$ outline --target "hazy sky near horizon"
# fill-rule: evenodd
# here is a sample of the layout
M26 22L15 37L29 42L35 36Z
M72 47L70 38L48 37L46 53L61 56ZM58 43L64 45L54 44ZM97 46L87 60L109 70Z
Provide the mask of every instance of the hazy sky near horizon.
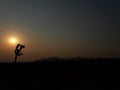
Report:
M120 5L120 1L118 0L0 0L0 55L0 59L1 61L5 61L10 60L11 62L14 58L14 51L15 45L10 45L7 41L11 35L12 36L18 38L20 43L27 45L23 52L24 54L23 56L19 58L19 61L23 61L36 60L41 58L58 56L59 57L73 57L77 56L86 57L120 57Z

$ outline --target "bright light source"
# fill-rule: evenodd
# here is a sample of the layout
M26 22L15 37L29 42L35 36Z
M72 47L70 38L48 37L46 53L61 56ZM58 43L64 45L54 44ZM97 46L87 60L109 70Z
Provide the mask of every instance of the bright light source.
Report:
M17 39L15 38L10 38L9 41L11 44L16 44L17 43Z

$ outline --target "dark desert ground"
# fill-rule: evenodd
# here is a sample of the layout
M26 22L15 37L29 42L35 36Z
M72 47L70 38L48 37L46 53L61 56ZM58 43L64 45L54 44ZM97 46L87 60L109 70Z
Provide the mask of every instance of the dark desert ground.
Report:
M1 63L0 66L0 89L3 90L48 90L52 89L57 90L107 90L119 90L120 86L119 87L120 83L119 80L120 80L119 76L120 76L119 72L120 64L120 59L103 59L101 58L91 59L76 57L78 58L69 58L65 59L54 57L50 58L47 58L35 61L36 62L18 63Z

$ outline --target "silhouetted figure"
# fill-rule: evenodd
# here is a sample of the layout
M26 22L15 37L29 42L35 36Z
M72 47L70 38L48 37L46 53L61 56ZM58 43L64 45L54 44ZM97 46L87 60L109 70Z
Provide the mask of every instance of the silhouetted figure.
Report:
M24 48L25 48L25 45L17 44L15 51L15 64L17 60L17 56L20 56L24 54L20 51Z

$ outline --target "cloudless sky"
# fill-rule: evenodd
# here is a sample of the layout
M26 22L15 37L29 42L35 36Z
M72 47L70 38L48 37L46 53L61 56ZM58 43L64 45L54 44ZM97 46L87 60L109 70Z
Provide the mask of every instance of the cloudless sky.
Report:
M41 58L58 56L59 57L74 57L78 56L85 57L120 57L120 1L118 0L0 0L0 55L0 60L3 61L10 61L14 60L14 51L15 45L10 45L12 44L7 43L7 38L8 40L10 36L13 36L19 39L21 43L26 45L26 47L23 51L24 55L18 59L20 60L18 61L27 61L36 60Z

